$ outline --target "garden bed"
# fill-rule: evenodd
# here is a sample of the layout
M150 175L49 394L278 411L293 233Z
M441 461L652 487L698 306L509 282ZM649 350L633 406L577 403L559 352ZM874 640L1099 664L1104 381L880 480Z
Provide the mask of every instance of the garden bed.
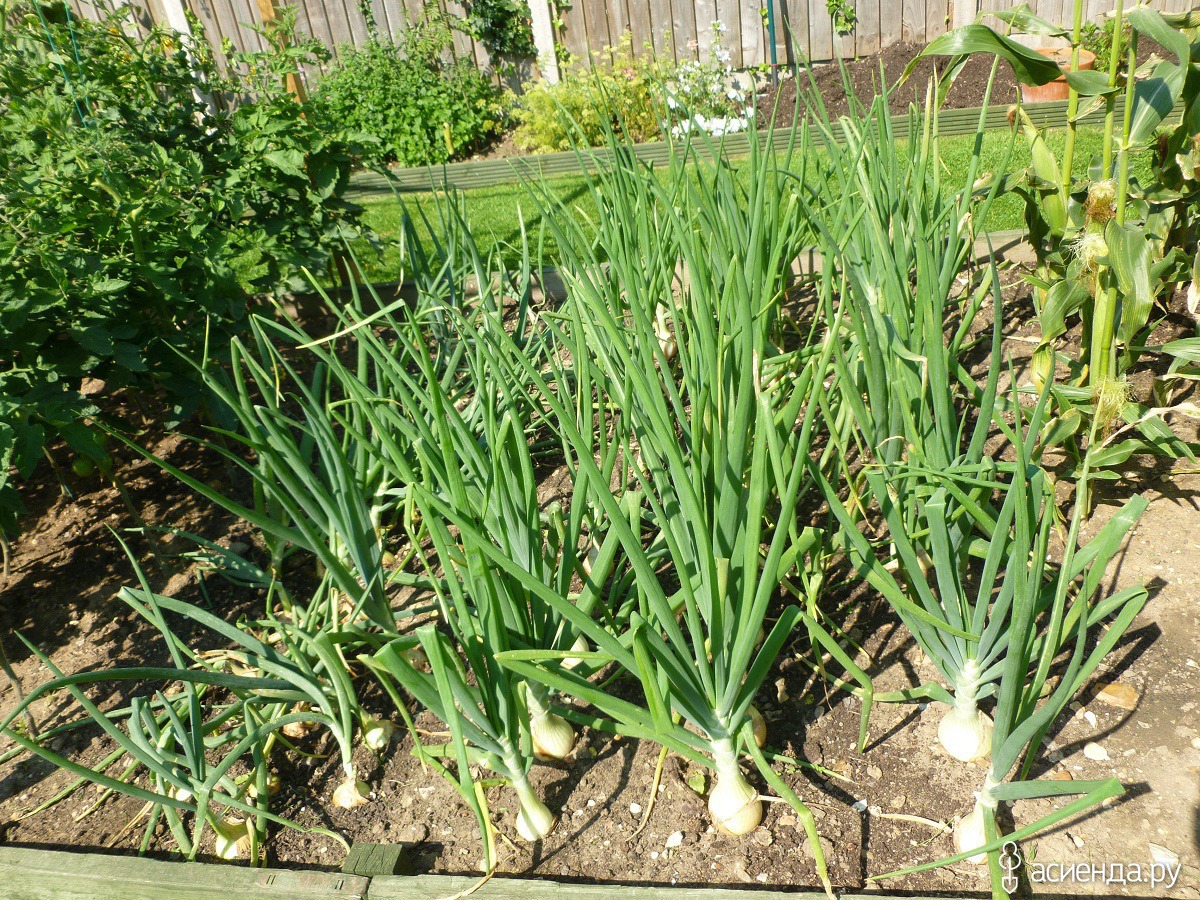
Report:
M1093 530L1132 492L1145 492L1152 502L1115 568L1116 586L1148 582L1153 598L1083 696L1092 697L1106 681L1121 686L1098 694L1055 727L1047 777L1080 779L1118 776L1130 791L1102 815L1071 822L1036 841L1039 861L1149 863L1164 847L1185 865L1172 896L1200 897L1200 826L1195 817L1200 787L1200 742L1194 696L1200 681L1197 613L1190 587L1200 581L1200 477L1129 461L1129 480L1103 484ZM648 806L659 748L585 729L570 762L535 766L530 780L562 821L547 840L532 846L514 841L512 796L494 789L489 795L498 829L499 873L597 883L817 886L812 855L788 805L769 802L762 827L742 839L720 835L709 826L704 802L686 782L695 773L686 762L668 755L652 814L639 834L640 813ZM856 753L859 701L816 678L805 662L812 650L798 631L780 657L756 700L769 725L769 746L821 770L780 765L785 780L814 808L835 886L866 888L868 877L949 855L951 838L937 826L966 810L983 770L968 771L937 748L936 717L913 706L876 706L865 753ZM68 497L49 473L27 492L30 525L14 545L11 576L2 591L8 625L38 644L63 671L166 661L163 649L113 596L133 578L112 532L135 524L115 490L95 480L67 476ZM410 755L411 740L399 732L382 754L356 748L357 771L374 789L374 803L352 810L335 809L327 801L342 776L331 741L319 738L301 746L311 758L287 757L278 771L284 786L275 808L303 825L331 828L353 842L411 844L417 872L466 875L477 871L482 849L471 813L456 790ZM139 800L112 798L91 812L99 790L86 786L34 817L23 816L71 783L72 776L27 756L5 767L0 787L5 843L131 851L140 843ZM927 680L934 673L886 605L847 572L830 599L856 608L847 625L862 641L880 692ZM159 469L126 453L118 464L131 504L150 524L169 524L229 545L249 542L245 526L211 509ZM247 594L210 575L200 590L195 570L171 562L159 569L145 539L133 535L132 544L157 591L204 604L228 620L238 616ZM345 850L331 838L274 829L266 851L270 866L337 870ZM960 892L987 889L986 869L962 863L880 884L885 890ZM179 438L149 432L148 447L209 482L244 489L216 459ZM1025 293L1008 273L1007 349L1019 365L1037 331ZM109 751L106 742L87 730L54 746L90 762ZM5 646L29 688L47 679L47 671L10 638ZM1015 804L1015 825L1037 819L1052 807L1046 800ZM442 724L425 714L416 720L426 744L444 743ZM1154 343L1182 334L1188 320L1180 312L1161 325ZM42 701L33 708L43 728L60 722L65 710ZM381 692L366 691L362 701L381 715L392 715ZM1145 894L1145 885L1068 887ZM1092 741L1107 751L1106 761L1083 755ZM15 695L5 684L2 709L12 709Z

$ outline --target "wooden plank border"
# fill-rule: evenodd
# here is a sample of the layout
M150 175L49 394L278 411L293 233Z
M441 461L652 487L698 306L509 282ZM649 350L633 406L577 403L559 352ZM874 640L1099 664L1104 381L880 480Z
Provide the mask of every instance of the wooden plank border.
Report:
M0 848L0 895L7 900L428 900L458 896L475 887L470 896L484 900L608 900L617 893L629 900L824 900L826 895L812 890L742 890L730 887L708 888L565 883L543 880L496 877L479 886L479 877L430 875L369 877L330 872L251 868L243 865L167 862L136 857L6 846ZM884 900L901 896L880 891L864 894L840 894L841 900ZM934 898L905 895L910 900L930 900Z
M358 172L351 176L347 197L356 200L398 192L408 192L447 188L462 190L518 182L528 178L580 175L612 162L612 153L605 147L588 151L569 151L486 160L457 162L436 167L430 166L392 170L385 176L377 172ZM977 134L981 107L940 111L939 127L942 137ZM1067 101L1040 103L1023 106L1035 125L1044 128L1061 128L1067 126ZM670 158L670 145L666 142L650 142L632 146L632 153L643 162L663 164ZM790 127L758 133L759 144L772 151L787 148L791 135ZM750 136L743 133L724 138L720 146L727 157L734 158L748 153ZM985 131L1009 129L1007 104L988 107L984 127ZM892 126L897 138L904 139L908 136L910 119L907 113L892 116ZM1102 107L1080 120L1081 125L1102 123L1104 111ZM814 126L809 126L816 146L823 145L822 135Z
M0 895L7 900L366 900L370 879L361 876L338 873L251 868L244 866L162 861L130 856L113 856L83 852L69 852L0 845Z

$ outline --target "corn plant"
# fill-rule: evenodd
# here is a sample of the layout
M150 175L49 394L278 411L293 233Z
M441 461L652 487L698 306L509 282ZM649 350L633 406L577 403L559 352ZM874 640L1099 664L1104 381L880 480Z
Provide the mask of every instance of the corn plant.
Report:
M1043 84L1064 74L1069 87L1067 137L1061 160L1050 151L1042 134L1022 108L1016 111L1015 127L1029 141L1031 168L1006 177L1006 188L1024 197L1030 239L1038 258L1030 276L1042 334L1033 365L1034 383L1053 382L1057 417L1045 437L1045 446L1063 445L1079 464L1090 419L1099 418L1100 451L1090 457L1094 477L1119 477L1110 470L1136 452L1194 459L1194 449L1174 434L1163 417L1189 409L1129 398L1127 372L1147 352L1171 354L1170 347L1146 347L1155 304L1190 273L1183 247L1194 238L1195 142L1200 130L1200 91L1189 76L1196 15L1161 13L1142 4L1130 9L1118 1L1113 14L1114 39L1105 71L1077 71L1085 4L1076 0L1070 30L1034 16L1025 5L993 13L1006 27L1072 43L1071 71L1063 73L1055 62L979 22L933 40L922 55L954 55L943 85L952 80L966 54L985 53L1007 61L1022 83ZM1083 177L1077 177L1076 134L1080 118L1101 107L1105 110L1102 151ZM1077 313L1082 321L1081 352L1076 360L1059 352L1056 345ZM1169 56L1138 69L1136 60L1139 37L1157 41ZM1137 153L1151 155L1152 181L1142 185L1130 172ZM1160 130L1177 103L1185 108L1180 123L1165 133ZM1131 26L1129 45L1124 45L1124 22Z

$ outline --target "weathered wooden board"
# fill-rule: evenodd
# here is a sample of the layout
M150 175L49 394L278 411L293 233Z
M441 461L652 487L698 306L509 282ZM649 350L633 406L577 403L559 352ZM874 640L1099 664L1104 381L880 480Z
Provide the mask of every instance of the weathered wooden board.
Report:
M571 884L524 879L509 879L494 877L479 887L469 896L475 900L594 900L612 900L615 896L627 900L826 900L824 892L717 889L713 888L686 888L671 886L653 887ZM418 876L414 877L379 877L372 879L368 900L429 900L456 896L478 884L479 878L443 876ZM839 894L842 900L867 900L865 895ZM873 892L869 897L878 900L888 895ZM931 898L912 897L907 900L931 900Z
M365 877L336 873L257 869L244 866L167 862L131 857L40 850L5 846L0 848L0 896L7 900L364 900L370 881Z

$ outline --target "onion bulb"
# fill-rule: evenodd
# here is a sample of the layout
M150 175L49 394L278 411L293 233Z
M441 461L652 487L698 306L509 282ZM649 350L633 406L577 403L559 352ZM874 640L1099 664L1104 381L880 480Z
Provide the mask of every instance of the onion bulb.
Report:
M517 819L517 831L522 839L532 843L544 839L554 828L557 818L534 793L527 781L513 783L520 799L520 808Z
M534 757L540 760L562 760L567 758L576 743L576 735L573 728L565 719L553 713L532 717L530 727Z
M585 638L581 634L575 640L570 649L574 652L587 652L590 648ZM569 669L573 669L580 665L583 661L581 657L566 657L562 663L563 667Z
M735 766L732 770L719 775L709 795L708 806L713 822L720 830L733 835L745 835L757 828L762 819L762 805L757 792L746 780Z
M530 716L530 731L534 756L541 761L565 759L574 747L576 736L572 726L562 717L548 711L544 697L538 690L527 685L527 703Z
M983 805L977 802L971 812L955 821L953 833L954 845L957 853L967 852L983 846L987 843L984 817L985 815ZM976 865L985 863L987 857L985 852L968 857L966 861Z
M655 335L658 340L660 348L668 363L673 361L677 354L678 346L677 339L669 327L667 319L667 308L660 303L656 308L655 329Z
M940 742L949 755L961 761L968 762L985 758L990 754L993 726L989 717L972 704L968 707L952 707L939 723L938 734Z
M266 779L266 788L268 797L275 796L282 788L282 783L278 774L274 773L269 773ZM252 777L249 783L247 790L248 795L252 798L258 798L257 778Z
M303 721L293 721L282 726L281 731L284 736L290 739L295 740L302 739L317 729L316 723ZM303 702L299 702L293 708L293 712L298 713L307 712L310 708L310 704Z
M748 709L748 713L752 726L753 734L756 745L761 749L765 746L767 738L767 725L765 719L756 707L752 705Z
M363 717L361 726L365 744L372 750L377 752L381 751L387 747L395 730L395 725L389 720L371 717Z
M348 775L346 779L333 793L333 803L341 809L351 809L368 803L370 788L365 782L355 779L353 775Z
M230 861L250 852L252 840L247 823L243 820L235 818L227 818L220 821L211 823L215 833L215 852L220 859Z

